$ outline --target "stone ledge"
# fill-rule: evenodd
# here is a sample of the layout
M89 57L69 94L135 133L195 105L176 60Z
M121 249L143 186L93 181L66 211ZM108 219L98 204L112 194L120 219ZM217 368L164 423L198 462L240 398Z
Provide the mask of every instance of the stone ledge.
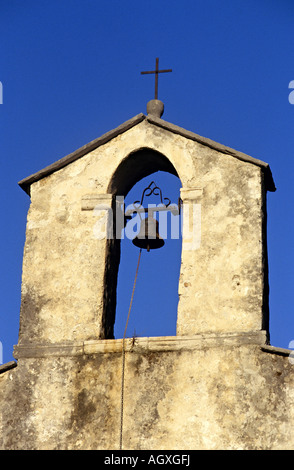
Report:
M0 374L1 374L16 367L17 367L17 365L16 361L10 361L10 362L0 365Z
M232 347L247 344L259 345L263 347L266 343L266 332L262 330L261 331L222 333L217 333L202 334L191 336L174 336L125 338L125 351L142 353L152 351L164 352L171 351L196 350L219 347ZM23 358L61 357L97 354L101 354L122 353L123 339L112 339L110 340L90 340L82 342L47 344L23 344L14 346L14 357L18 359Z
M288 356L292 353L293 353L293 350L284 348L281 348L269 345L265 345L261 347L261 349L263 352L267 352L273 354Z
M108 210L112 208L112 204L113 196L110 194L89 194L83 196L81 202L81 210L86 211L97 209L98 210Z

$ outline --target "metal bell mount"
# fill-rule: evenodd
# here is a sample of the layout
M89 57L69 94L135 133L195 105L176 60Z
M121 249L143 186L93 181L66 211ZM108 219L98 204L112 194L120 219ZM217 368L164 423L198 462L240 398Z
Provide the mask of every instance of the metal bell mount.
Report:
M165 211L171 211L173 215L179 215L180 211L180 205L171 204L170 198L163 198L161 189L152 181L143 191L141 201L135 201L132 208L125 213L125 219L131 219L135 213L139 214L141 221L140 229L138 234L132 241L135 246L142 249L146 249L149 253L150 250L161 248L164 244L164 240L159 233L159 223L153 216L154 212ZM144 197L152 196L150 195L153 194L160 197L160 206L148 208L143 208L143 203ZM142 218L140 214L147 214L147 217Z

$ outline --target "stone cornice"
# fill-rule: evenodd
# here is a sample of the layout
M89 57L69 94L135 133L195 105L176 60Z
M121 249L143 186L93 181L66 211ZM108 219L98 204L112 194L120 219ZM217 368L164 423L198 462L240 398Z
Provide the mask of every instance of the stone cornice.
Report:
M191 336L174 336L126 338L125 343L125 351L141 353L145 353L155 351L160 352L194 350L201 350L211 348L237 347L246 344L265 346L266 342L266 332L262 330L260 331L202 334ZM97 354L113 354L122 352L123 343L123 339L114 339L110 340L91 340L79 342L48 344L21 344L14 347L14 357L18 359L23 358L64 357Z

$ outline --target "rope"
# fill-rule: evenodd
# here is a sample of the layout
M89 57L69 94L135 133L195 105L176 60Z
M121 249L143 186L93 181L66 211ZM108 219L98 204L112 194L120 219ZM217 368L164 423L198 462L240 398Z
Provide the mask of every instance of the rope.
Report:
M123 337L122 346L122 372L121 393L121 410L120 431L120 450L122 450L123 425L123 417L124 395L124 388L125 366L125 340L129 319L133 301L134 293L136 285L139 267L140 263L142 249L141 247L139 254L136 271L134 282L129 309L126 323Z

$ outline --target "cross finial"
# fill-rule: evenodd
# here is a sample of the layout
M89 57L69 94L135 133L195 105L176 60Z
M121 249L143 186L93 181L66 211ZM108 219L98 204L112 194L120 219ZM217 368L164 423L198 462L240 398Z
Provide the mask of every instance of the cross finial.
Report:
M153 71L144 71L140 73L143 74L155 74L155 100L159 99L158 98L158 74L161 73L172 72L172 69L159 70L159 58L156 58L156 69Z

